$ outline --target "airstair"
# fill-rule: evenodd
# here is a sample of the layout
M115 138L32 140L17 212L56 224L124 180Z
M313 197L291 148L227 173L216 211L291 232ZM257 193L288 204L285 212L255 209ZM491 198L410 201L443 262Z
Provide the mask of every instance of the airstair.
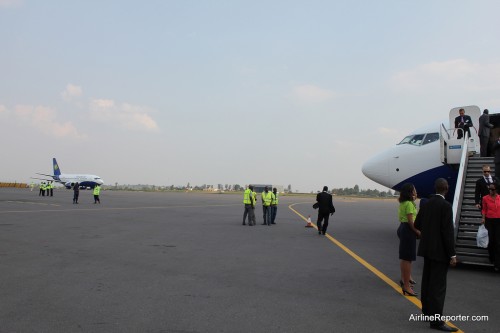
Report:
M490 266L489 258L487 249L477 247L476 238L478 229L481 224L481 212L475 205L475 184L478 179L483 176L482 167L485 164L489 165L493 174L494 170L493 157L479 157L479 138L476 131L471 131L471 138L467 133L463 133L464 138L458 139L456 131L461 129L454 129L453 120L456 115L459 108L455 108L450 111L450 126L448 129L443 123L440 130L441 152L441 160L443 164L451 165L458 168L458 175L454 192L453 205L457 260L462 263L467 264ZM471 115L474 120L473 123L477 124L480 113L480 109L476 106L464 107L466 114Z
M480 265L486 265L491 266L488 255L487 249L476 247L476 236L478 228L481 224L481 212L475 205L475 184L478 179L483 176L482 167L485 164L490 165L493 173L494 170L493 157L477 157L473 156L468 158L468 162L465 166L465 176L463 184L459 209L456 216L455 223L456 245L457 258L462 263Z

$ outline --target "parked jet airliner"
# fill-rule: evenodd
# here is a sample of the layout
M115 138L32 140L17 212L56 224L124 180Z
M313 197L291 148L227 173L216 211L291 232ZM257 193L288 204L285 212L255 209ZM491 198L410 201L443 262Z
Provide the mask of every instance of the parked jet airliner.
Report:
M88 174L62 174L55 157L53 160L53 175L44 174L38 173L37 174L50 177L55 181L62 184L69 190L77 181L81 187L88 187L93 188L96 184L101 185L103 184L103 180L99 176Z
M459 162L450 162L450 157L455 151L460 154L463 144L463 139L455 139L458 130L454 128L454 120L458 113L459 107L452 109L446 121L433 123L418 129L410 133L398 144L372 157L363 164L362 171L365 177L399 192L403 184L409 182L414 184L420 197L427 197L434 193L434 183L437 178L446 178L449 184L448 200L452 201L459 171ZM479 153L477 129L478 121L481 112L477 106L463 107L467 115L471 116L475 127L471 129L471 137L468 141L470 152ZM490 115L490 122L496 125L499 115ZM443 149L448 152L448 161L443 153Z

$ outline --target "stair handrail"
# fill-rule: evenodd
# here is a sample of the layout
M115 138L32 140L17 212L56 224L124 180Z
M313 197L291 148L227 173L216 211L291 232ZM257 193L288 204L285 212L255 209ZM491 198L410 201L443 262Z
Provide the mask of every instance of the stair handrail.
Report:
M441 127L442 131L441 129L441 134L443 131L444 129L444 131L447 135L447 139L450 139L450 134L448 130L442 122L441 125L442 129Z
M450 135L447 130L443 123L442 122L440 129L440 155L441 161L443 164L447 164L447 150L448 140L450 139ZM446 138L444 134L446 134L447 138Z
M468 133L465 133L461 159L459 169L453 201L453 220L455 231L455 238L457 237L459 224L459 217L461 213L461 208L463 197L464 183L466 172L466 166L468 163L468 156L469 158L468 149Z

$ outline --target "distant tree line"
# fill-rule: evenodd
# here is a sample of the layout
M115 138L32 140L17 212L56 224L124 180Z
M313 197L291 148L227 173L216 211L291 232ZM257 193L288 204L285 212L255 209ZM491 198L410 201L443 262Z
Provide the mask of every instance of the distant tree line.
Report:
M390 190L384 191L380 191L376 189L371 189L361 190L358 185L356 185L352 188L334 188L331 190L332 194L339 195L365 196L374 197L391 197L395 195L395 193Z
M114 187L109 187L109 189L124 190L154 191L217 191L244 191L244 187L238 184L232 185L227 184L224 186L221 184L216 185L218 186L204 184L192 186L188 182L187 186L178 186L172 185L168 186L161 186L144 184L130 185L131 184L124 185L120 185L116 182Z
M145 184L131 185L120 185L116 182L114 187L110 187L107 189L126 190L153 191L207 191L220 192L224 191L231 192L241 192L245 190L245 187L238 184L225 184L209 185L205 184L192 186L189 182L186 186L176 186L172 185L168 186L146 185ZM331 191L332 194L340 196L355 196L378 197L390 197L399 194L390 190L384 191L380 191L376 189L369 189L361 190L357 184L352 188L333 188ZM292 185L287 185L289 186L285 189L285 193L292 193Z

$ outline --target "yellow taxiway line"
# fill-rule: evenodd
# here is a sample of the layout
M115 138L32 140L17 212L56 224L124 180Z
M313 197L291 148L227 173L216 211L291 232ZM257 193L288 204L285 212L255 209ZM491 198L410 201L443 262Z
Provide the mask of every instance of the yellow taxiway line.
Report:
M417 297L403 295L400 285L393 281L383 273L355 253L340 242L330 235L326 234L326 238L336 245L370 271L391 287L397 292L408 300L414 304L421 310L422 306L420 301ZM291 210L306 222L307 222L307 218L306 218L296 210L291 207L302 203L295 203L288 206L289 209ZM459 328L449 322L446 323L450 326L458 329ZM313 226L317 231L317 226L313 224ZM458 333L459 332L464 332L459 329Z

